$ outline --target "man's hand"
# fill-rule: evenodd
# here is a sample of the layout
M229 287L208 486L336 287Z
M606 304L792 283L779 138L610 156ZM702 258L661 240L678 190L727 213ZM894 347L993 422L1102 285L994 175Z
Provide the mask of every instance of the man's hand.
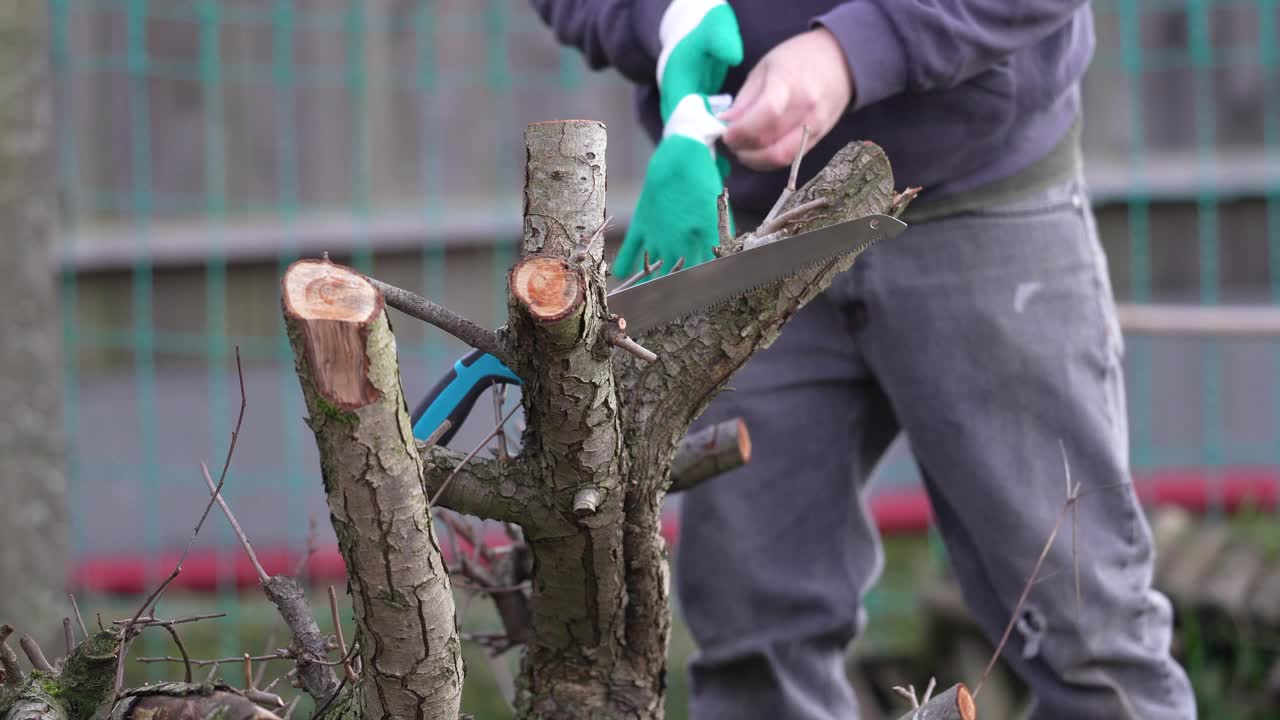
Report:
M722 139L744 165L757 170L772 170L789 165L799 151L803 126L809 126L810 146L826 135L846 110L853 98L855 85L843 51L834 35L824 28L818 28L785 41L766 54L749 73L732 107L718 117L730 126Z

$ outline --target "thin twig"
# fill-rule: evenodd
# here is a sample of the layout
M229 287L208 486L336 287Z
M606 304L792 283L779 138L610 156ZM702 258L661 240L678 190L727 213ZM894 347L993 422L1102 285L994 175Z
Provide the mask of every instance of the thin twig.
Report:
M930 700L936 687L936 677L931 676L921 701L921 704L927 704Z
M976 700L1002 652L1020 615L1038 574L1068 513L1078 500L1080 485L1075 485L1069 495L1037 560L1014 608L1009 621L999 642L971 696Z
M246 655L242 656L210 659L190 659L189 662L194 666L217 666L222 664L239 663L244 662ZM291 660L295 658L290 651L284 650L275 653L248 657L251 662L266 662L280 660ZM184 662L184 658L172 656L156 656L154 657L140 657L135 660L140 663Z
M754 233L758 236L764 236L781 229L788 223L797 221L812 212L827 207L830 203L829 198L817 198L798 205L778 215L770 220L765 221Z
M161 627L168 631L172 638L181 655L185 670L185 682L192 683L192 666L189 654L176 628L173 624L162 624Z
M338 609L336 592L333 585L328 585L328 596L331 612L331 616L335 631L340 657L346 658L348 652L344 637L340 615ZM344 672L348 679L355 681L356 676L350 664L344 659L343 663Z
M516 405L506 414L498 424L454 469L438 489L430 501L430 506L435 507L439 499L454 478L471 459L482 450L495 435L502 430L503 425L513 416L520 406Z
M226 501L217 490L210 475L206 464L202 462L200 466L203 477L208 488L216 500L249 558L261 582L266 582L270 577L261 564L245 533L239 524Z
M20 639L19 643L34 669L50 673L55 672L54 668L45 657L38 643L29 635L24 634Z
M649 262L648 252L646 251L643 257L641 269L621 283L610 292L610 294L618 293L633 286L661 268L664 261L660 259L652 263Z
M68 617L64 617L63 622L64 639L66 648L66 655L69 656L73 651L75 647L75 642L73 629L71 619Z
M497 334L478 325L446 308L410 291L394 286L373 278L367 278L371 284L381 292L385 300L386 304L410 316L431 324L461 340L469 346L483 351L510 365L512 359Z
M501 417L502 413L502 409L505 403L506 384L502 383L494 383L492 395L494 402L494 421L497 422ZM498 454L500 458L505 461L509 459L509 455L507 445L507 438L505 430L501 430L497 435L498 443Z
M911 709L918 709L920 705L913 688L904 688L900 686L893 686L892 691L909 702Z
M89 633L86 627L76 600L74 594L69 592L68 596L77 622L81 631L87 640Z
M194 543L224 485L231 460L240 434L247 404L243 373L239 349L237 345L236 350L236 361L241 401L239 411L219 480L196 525L178 561L169 575L160 585L151 592L140 606L130 622L124 626L113 693L113 698L118 698L123 685L124 677L125 660L133 635L134 625L146 609L154 604L169 585L177 578Z
M220 663L216 662L212 662L210 670L205 681L206 684L212 683L214 678L215 677L220 666Z
M1079 567L1079 560L1077 542L1077 503L1072 502L1071 518L1072 522L1072 552L1077 622L1080 618L1082 607L1081 585ZM1079 488L1072 485L1070 469L1064 443L1060 438L1059 443L1062 456L1068 498L1078 495Z
M136 621L130 620L118 620L112 621L112 625L126 625L132 622L136 625L181 624L185 624L207 620L223 618L227 616L227 612L217 612L219 613L200 614L184 617L172 619L163 619L152 616L139 617Z
M772 222L796 190L799 166L806 152L809 129L806 125L802 127L801 144L792 162L788 184L784 189L763 221L761 226L767 226Z
M612 221L612 217L606 217L604 220L591 236L580 241L572 256L572 262L581 262L587 258L597 240L602 238L606 230Z

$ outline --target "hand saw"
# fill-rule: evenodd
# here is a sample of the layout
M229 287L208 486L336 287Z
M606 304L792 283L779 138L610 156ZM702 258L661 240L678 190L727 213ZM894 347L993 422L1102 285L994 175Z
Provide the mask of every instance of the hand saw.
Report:
M881 240L900 234L907 226L895 218L884 215L868 215L764 244L607 294L608 311L626 319L628 334L639 334L734 299L760 287L850 253L858 253ZM495 383L520 384L520 378L495 357L476 349L459 359L422 400L412 414L414 437L425 441L446 419L452 423L437 441L445 445L461 426L480 394Z

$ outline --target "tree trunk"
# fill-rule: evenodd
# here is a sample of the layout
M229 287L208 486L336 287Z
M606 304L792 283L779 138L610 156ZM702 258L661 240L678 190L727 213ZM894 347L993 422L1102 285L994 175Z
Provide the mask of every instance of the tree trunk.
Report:
M856 252L657 329L639 340L659 355L654 363L646 352L618 353L626 322L608 312L602 247L588 240L604 221L605 131L598 122L568 121L530 125L526 134L525 226L520 259L510 276L510 322L494 341L524 381L523 398L527 424L521 457L511 461L473 459L459 473L460 455L434 446L425 453L426 483L433 493L452 475L439 504L461 512L520 523L533 552L532 627L518 689L517 715L526 718L661 718L670 622L667 551L659 531L662 502L670 484L672 463L688 427L729 377L757 350L772 342L787 319L852 264ZM840 153L819 176L793 195L783 211L814 200L827 203L823 213L799 217L785 226L791 233L890 209L894 198L891 172L883 153L875 145L853 144ZM681 489L747 460L750 446L745 430L731 425L721 438L690 439L683 448L710 458L680 457ZM742 239L727 243L726 252L739 250Z
M331 518L348 572L364 669L360 707L362 718L454 718L458 714L463 670L449 578L438 546L423 485L422 470L400 382L394 342L380 293L359 274L326 261L301 261L290 267L283 281L284 312L309 415L308 422L316 437Z
M508 632L527 641L515 709L521 718L658 718L662 716L670 619L667 551L660 532L660 512L677 455L679 490L749 459L748 430L735 423L685 441L686 429L726 381L754 352L772 342L787 319L852 264L861 247L829 262L655 329L637 342L625 335L626 320L608 312L601 233L605 220L605 128L594 121L563 121L529 125L521 257L509 274L509 324L494 334L430 302L324 261L297 262L284 279L285 313L322 465L334 524L351 578L364 657L363 712L366 716L451 717L462 677L448 581L431 527L427 497L452 510L520 525L533 557L529 612L503 613L528 625ZM526 427L519 457L486 459L412 441L383 301L445 329L506 361L521 378ZM783 202L774 228L780 236L892 209L894 198L890 168L879 147L855 143L842 150L816 178ZM739 251L747 238L730 239L726 229L723 252ZM506 588L504 600L520 601L520 589Z
M4 411L0 415L0 484L5 498L0 504L0 599L0 618L48 643L59 637L59 616L49 614L52 607L66 608L65 581L69 554L66 480L61 403L61 376L57 353L58 317L53 268L54 191L51 180L49 74L47 59L47 27L44 0L9 0L0 11L0 226L4 238L0 261L0 339L0 398L4 398Z

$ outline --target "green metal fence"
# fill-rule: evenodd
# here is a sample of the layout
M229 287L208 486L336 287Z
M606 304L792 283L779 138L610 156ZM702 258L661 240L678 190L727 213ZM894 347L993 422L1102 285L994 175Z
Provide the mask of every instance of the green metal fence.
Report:
M277 278L289 261L326 250L360 268L422 291L481 321L502 322L501 286L519 228L522 130L527 122L578 115L608 122L611 211L625 216L649 150L631 115L630 92L618 75L586 72L577 54L558 47L523 2L431 0L49 0L62 232L61 319L76 552L158 555L184 536L201 491L195 463L222 457L236 409L233 350L240 347L251 392L249 418L227 493L263 544L301 546L312 514L323 513L314 459L278 310ZM1280 305L1280 11L1277 0L1097 0L1098 52L1085 86L1087 172L1121 300ZM1174 468L1202 469L1214 482L1240 466L1274 470L1280 460L1280 346L1274 339L1131 336L1126 339L1133 459L1139 474ZM409 322L397 325L408 393L419 393L462 348ZM900 448L880 473L886 485L912 482L913 470ZM229 534L216 529L209 540L234 551ZM120 526L139 528L136 538L120 538Z

